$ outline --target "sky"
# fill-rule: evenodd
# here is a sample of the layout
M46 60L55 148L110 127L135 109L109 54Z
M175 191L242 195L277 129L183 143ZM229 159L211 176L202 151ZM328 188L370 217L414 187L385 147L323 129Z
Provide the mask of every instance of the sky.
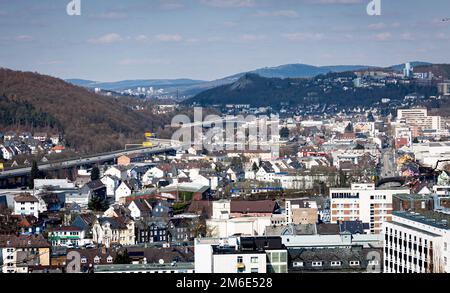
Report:
M81 0L81 16L69 16L65 9L70 0L0 0L0 66L16 70L33 71L62 78L79 78L100 81L115 81L129 79L152 79L185 78L211 80L259 68L295 63L318 65L370 65L385 66L418 60L439 63L450 63L450 0L381 0L381 16L368 16L366 8L371 0Z

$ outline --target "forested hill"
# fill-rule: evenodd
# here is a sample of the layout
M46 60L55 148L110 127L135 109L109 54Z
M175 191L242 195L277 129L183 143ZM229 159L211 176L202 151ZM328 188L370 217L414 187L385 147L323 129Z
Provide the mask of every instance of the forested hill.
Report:
M254 74L247 74L233 84L220 86L203 92L184 102L189 105L194 104L199 104L203 106L214 105L237 104L249 104L253 106L271 106L276 108L282 103L288 103L291 105L296 105L308 103L323 103L334 104L342 106L364 106L379 102L381 98L400 99L411 93L417 93L425 95L435 95L437 92L436 87L416 85L414 84L409 85L395 84L389 85L382 87L358 88L354 87L353 81L356 77L353 72L348 72L344 73L331 73L306 79L297 79L289 78L285 79L275 78L267 78Z
M84 89L67 83L59 79L35 73L14 71L0 68L0 131L19 128L32 130L38 128L45 128L57 132L63 133L69 145L81 152L100 152L123 148L125 143L131 139L142 138L145 131L162 128L167 121L159 117L155 117L148 112L133 110L125 101L95 94Z

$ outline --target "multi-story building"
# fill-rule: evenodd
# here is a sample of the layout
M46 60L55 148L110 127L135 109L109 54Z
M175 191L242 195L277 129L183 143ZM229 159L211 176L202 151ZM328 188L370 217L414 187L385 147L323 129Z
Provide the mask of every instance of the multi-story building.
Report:
M52 246L63 246L67 245L80 246L91 243L91 240L85 238L85 231L79 227L71 226L64 226L60 227L48 229L48 238L51 242Z
M413 108L409 109L399 109L397 113L397 120L405 122L409 126L413 128L417 128L419 132L425 130L434 130L439 131L445 128L445 121L439 116L428 116L428 110L425 108ZM416 135L420 133L416 133Z
M232 237L223 239L213 238L195 239L195 273L287 273L288 261L288 253L286 249L283 245L280 237Z
M450 230L448 225L449 215L431 211L420 214L407 212L394 212L392 222L383 224L384 250L384 272L389 273L446 273L450 272L450 268L448 260L450 256Z
M336 188L330 189L331 219L331 223L336 223L339 221L354 221L359 220L370 225L370 232L373 234L381 233L382 223L392 220L392 196L395 194L410 194L410 189L377 189L374 183L362 183L360 184L352 184L350 188Z
M310 200L307 198L303 198L299 199L290 199L286 200L285 204L285 208L286 220L288 224L292 223L297 224L313 224L317 223L318 219L318 207L316 201Z
M14 214L17 215L31 215L37 218L38 218L39 214L39 200L35 197L29 194L25 193L20 195L19 195L14 198Z
M93 242L100 245L103 245L108 248L114 245L120 244L121 245L135 245L135 222L130 219L119 217L102 217L95 220L92 230L93 238Z
M50 266L50 243L41 235L0 235L0 249L2 261L2 273L28 273L30 266Z

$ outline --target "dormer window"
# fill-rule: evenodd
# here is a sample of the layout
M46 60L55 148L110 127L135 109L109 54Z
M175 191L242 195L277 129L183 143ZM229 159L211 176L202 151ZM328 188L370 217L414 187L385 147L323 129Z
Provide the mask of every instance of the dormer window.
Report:
M94 259L94 263L98 264L99 262L100 264L100 257L96 256Z
M87 259L88 258L85 257L81 258L81 262L82 264L86 264L87 263Z
M107 263L112 263L113 262L113 258L110 256L108 256L107 261Z

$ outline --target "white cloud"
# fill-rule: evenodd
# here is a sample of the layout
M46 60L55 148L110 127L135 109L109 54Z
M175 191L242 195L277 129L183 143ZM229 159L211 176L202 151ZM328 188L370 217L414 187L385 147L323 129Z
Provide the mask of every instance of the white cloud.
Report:
M201 0L201 3L208 6L222 8L235 8L248 7L252 7L256 6L256 4L255 0Z
M179 42L183 41L183 37L181 35L177 34L160 34L155 37L157 41L164 42Z
M180 9L185 7L186 6L182 3L177 1L172 1L162 0L160 4L160 8L163 10L175 10Z
M404 32L406 33L401 34L401 36L400 36L402 40L407 41L414 41L415 39L414 35L413 34L409 32Z
M258 17L279 17L292 18L296 18L299 16L297 12L293 10L280 10L276 11L259 11L251 16Z
M380 41L387 41L391 39L392 38L392 34L389 32L384 32L377 34L374 36L375 40Z
M90 43L97 44L107 44L116 43L122 41L123 39L119 34L115 33L110 33L105 35L104 35L97 38L93 38L89 40Z
M371 24L367 27L370 29L375 30L379 30L384 29L388 26L384 23L374 23L372 24Z
M31 36L27 35L19 35L14 37L14 40L20 42L29 42L34 40L35 39Z
M255 41L259 41L264 40L267 38L265 35L260 35L248 34L244 34L239 36L239 40L247 42L247 41L251 41L251 42Z
M281 35L285 38L291 41L319 41L324 39L324 34L320 33L299 32L298 32L296 33L288 33Z
M144 35L139 35L135 37L135 40L139 42L144 42L149 41L149 40L148 36Z

